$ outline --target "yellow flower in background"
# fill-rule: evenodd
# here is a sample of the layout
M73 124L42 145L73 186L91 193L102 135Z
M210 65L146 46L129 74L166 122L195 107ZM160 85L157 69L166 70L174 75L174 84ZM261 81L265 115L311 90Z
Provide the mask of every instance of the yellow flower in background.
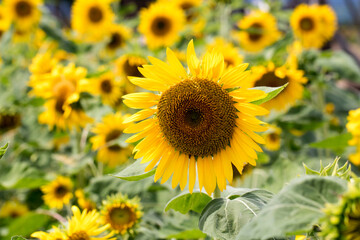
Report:
M11 15L7 12L5 7L0 5L0 38L1 40L2 35L8 30L11 24Z
M324 109L326 113L330 115L334 113L335 107L336 106L332 103L328 103L325 105L325 109Z
M38 231L31 234L31 237L40 239L41 240L68 240L68 239L65 233L63 232L58 228L54 226L53 226L51 231L49 232Z
M114 239L116 238L111 238L113 234L109 232L107 235L106 231L110 226L109 224L103 225L102 223L100 214L95 210L89 211L86 209L81 212L78 207L72 205L73 216L69 220L68 226L66 230L67 239L72 240L84 240L82 239L91 240L101 240Z
M243 60L243 56L239 53L239 49L235 47L232 43L224 41L226 40L222 38L216 38L214 42L213 43L208 45L208 49L211 50L211 49L215 49L221 53L224 57L225 66L226 68L231 67L235 67L241 64Z
M288 68L284 66L280 67L275 67L274 63L270 62L267 67L263 66L256 66L251 68L252 72L246 86L250 88L255 87L279 87L283 85L288 83L287 87L274 98L267 102L261 105L270 110L274 109L279 111L283 110L287 110L290 106L294 105L296 101L302 98L303 92L303 86L307 81L302 70Z
M264 143L264 139L255 133L268 129L255 116L268 114L267 110L249 102L266 97L264 91L239 88L248 77L247 64L243 64L225 71L223 55L215 51L207 51L201 61L196 56L193 41L190 41L187 50L187 64L189 68L189 75L171 50L167 48L167 63L149 56L150 62L154 65L145 65L138 70L143 74L144 78L134 77L129 80L142 88L160 93L143 92L124 95L124 103L129 107L142 110L126 119L124 123L137 122L124 130L125 133L138 133L126 140L130 143L140 141L134 149L135 159L142 158L142 163L149 163L145 171L151 170L159 162L155 175L155 182L162 177L162 183L168 180L172 175L172 188L176 187L180 182L180 188L184 189L187 184L189 170L189 189L192 193L197 176L201 190L204 186L206 191L210 195L215 189L216 185L223 191L226 187L226 178L231 184L232 180L232 173L231 162L241 172L246 162L255 166L257 157L256 151L263 151L256 143ZM231 92L226 90L237 88Z
M108 35L112 25L112 22L114 18L114 14L111 9L110 5L111 1L109 0L76 0L72 7L71 24L73 29L86 41L94 42L103 40Z
M321 48L328 40L332 38L337 28L337 23L336 16L334 12L329 6L325 5L320 6L315 4L313 5L299 4L295 9L291 16L290 21L291 26L293 30L295 36L301 41L302 45L306 48Z
M96 204L92 201L86 197L84 191L82 189L78 189L75 191L75 195L77 199L78 205L83 209L87 209L89 211L95 209L96 209Z
M148 9L142 9L140 13L140 23L138 28L139 32L145 36L146 42L149 48L154 49L160 47L164 47L173 45L179 38L179 33L184 27L185 19L185 15L182 9L170 2L163 1L151 4Z
M6 132L6 131L14 129L21 125L21 116L20 114L16 112L0 110L0 133Z
M110 114L103 117L102 122L97 124L91 131L97 135L90 139L90 142L93 144L92 149L94 150L98 150L97 156L97 160L106 164L111 167L115 167L126 162L127 162L132 150L131 146L122 146L116 143L111 143L111 141L118 139L122 135L124 130L126 126L123 122L125 117L119 112L115 114Z
M126 42L131 36L131 29L130 29L123 25L119 24L113 24L110 29L110 36L109 40L106 45L106 49L108 53L113 54L119 49L124 47L126 43Z
M281 135L282 131L280 128L273 125L270 125L268 131L264 133L263 138L264 136L265 142L265 143L264 147L269 150L272 151L278 151L281 145Z
M41 11L40 13L39 7L42 3L44 1L40 0L4 0L4 5L14 22L15 22L16 28L22 31L26 31L39 21L41 16Z
M64 205L69 204L72 197L73 197L72 190L73 185L70 178L59 176L53 181L48 184L41 187L42 192L44 193L43 197L45 204L52 208L62 209Z
M256 52L261 50L268 46L272 45L276 41L280 38L281 34L278 30L276 20L274 16L269 13L260 11L254 11L240 20L237 24L241 31L235 33L241 46L246 50L252 52Z
M142 215L140 201L137 197L130 199L125 195L119 194L115 194L117 195L108 196L106 200L103 203L102 209L101 213L103 217L104 223L110 224L113 231L119 234L123 235L126 233L133 234L138 222L139 222Z
M356 153L354 153L349 156L349 160L356 166L360 166L360 108L357 108L359 109L349 111L349 114L347 118L348 122L346 125L347 130L352 134L352 138L349 142L349 145L354 146L356 146Z
M44 53L39 53L33 58L31 63L29 66L29 70L32 75L36 75L49 74L55 67L58 63L59 62L58 59L53 57L51 53L51 52L48 51ZM34 78L34 76L31 76L31 78Z
M291 68L298 68L298 56L302 53L303 49L303 48L300 41L294 41L292 44L287 47L288 56L286 62L287 65Z
M9 217L14 218L19 217L24 215L29 212L27 205L21 203L17 200L10 200L5 202L1 205L0 212L0 218L4 218Z
M121 98L122 94L121 86L121 82L116 80L115 75L111 72L109 71L102 74L98 77L93 79L89 79L86 84L83 84L82 88L86 91L95 95L100 95L103 103L109 105L114 105L119 98Z
M306 240L306 236L302 235L296 235L295 240Z

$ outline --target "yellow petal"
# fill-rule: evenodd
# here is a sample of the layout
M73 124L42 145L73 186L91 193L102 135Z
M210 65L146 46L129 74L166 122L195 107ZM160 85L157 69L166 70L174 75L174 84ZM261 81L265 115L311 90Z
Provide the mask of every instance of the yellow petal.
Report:
M157 122L157 119L151 118L149 119L147 119L135 124L133 124L126 128L123 132L126 133L134 133L142 131L150 127Z
M129 80L134 84L145 89L153 91L158 91L163 92L167 90L170 86L164 82L162 81L148 78L132 77L128 77ZM141 69L143 68L138 68Z
M213 162L212 157L206 157L204 160L204 168L205 168L207 172L206 177L204 177L204 185L206 192L210 195L213 193L216 187L216 178L214 170Z
M178 76L182 78L186 78L187 76L187 74L183 66L179 60L177 58L174 52L169 48L168 47L166 52L167 56L167 60L170 65L177 75Z
M131 108L139 109L148 108L149 108L157 104L160 98L160 96L149 92L141 92L137 93L134 93L128 94L122 97L124 100L124 104Z
M189 190L191 194L193 192L194 184L195 186L196 174L196 164L195 157L193 156L190 157L189 168Z

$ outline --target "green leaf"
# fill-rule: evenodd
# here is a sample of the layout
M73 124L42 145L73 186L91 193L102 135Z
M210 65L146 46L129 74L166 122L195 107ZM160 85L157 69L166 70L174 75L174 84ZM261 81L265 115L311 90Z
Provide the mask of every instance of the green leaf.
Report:
M132 164L113 176L114 176L121 179L129 181L137 181L146 178L155 174L156 168L153 169L147 172L145 172L145 168L147 167L147 164L141 164L141 159L138 159Z
M216 198L209 203L202 212L199 221L199 228L205 233L216 239L235 239L241 228L254 217L255 217L271 198L272 194L264 190L254 189L230 189L224 194L228 195L228 198Z
M16 236L20 235L26 237L28 236L35 231L39 230L43 227L49 222L50 218L49 216L41 214L39 214L31 212L21 217L17 218L10 223L8 230L9 230L8 235L8 239L12 236Z
M319 219L325 215L322 211L326 203L334 203L338 201L338 196L347 190L347 181L334 177L303 176L305 177L296 179L291 182L264 207L258 215L241 229L236 239L259 239L263 240L271 238L281 238L290 235L299 234L311 230L313 225L317 223Z
M172 234L167 236L168 239L201 239L206 237L206 234L202 233L199 229L194 229L190 230L186 230L182 232L176 234Z
M334 161L325 167L323 167L321 159L320 162L320 170L318 171L314 170L310 168L304 163L303 164L304 167L307 175L329 176L335 176L346 180L350 180L351 170L351 165L347 164L349 163L347 161L341 168L338 164L339 158L338 156Z
M255 89L263 91L268 94L265 98L251 102L254 104L259 105L263 103L267 102L276 97L288 84L288 83L282 86L278 87L255 87L250 89Z
M349 147L348 142L352 137L351 133L347 133L343 134L328 138L324 140L310 144L311 147L318 148L322 148L331 149L335 151L336 152L343 152L343 151L348 145Z
M19 236L15 235L17 236L13 236L12 235L11 240L28 240L26 238Z
M200 213L204 208L211 200L212 198L206 194L202 193L198 190L192 193L192 194L188 192L185 192L173 198L169 201L165 207L165 211L172 209L176 211L178 211L183 214L185 214L191 210Z
M0 149L0 159L4 156L6 151L8 147L8 143L7 143L2 147Z

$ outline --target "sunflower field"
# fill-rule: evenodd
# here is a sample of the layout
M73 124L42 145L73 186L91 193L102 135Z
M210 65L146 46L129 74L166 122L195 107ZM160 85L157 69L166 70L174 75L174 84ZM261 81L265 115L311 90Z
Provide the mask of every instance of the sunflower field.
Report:
M154 239L249 240L360 240L360 1L354 0L130 0L0 0L0 240L150 240Z

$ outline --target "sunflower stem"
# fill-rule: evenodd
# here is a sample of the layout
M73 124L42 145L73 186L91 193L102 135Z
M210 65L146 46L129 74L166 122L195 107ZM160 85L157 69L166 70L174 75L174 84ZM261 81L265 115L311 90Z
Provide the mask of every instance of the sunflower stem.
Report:
M221 198L221 192L218 186L216 186L213 196L214 200L216 198Z

